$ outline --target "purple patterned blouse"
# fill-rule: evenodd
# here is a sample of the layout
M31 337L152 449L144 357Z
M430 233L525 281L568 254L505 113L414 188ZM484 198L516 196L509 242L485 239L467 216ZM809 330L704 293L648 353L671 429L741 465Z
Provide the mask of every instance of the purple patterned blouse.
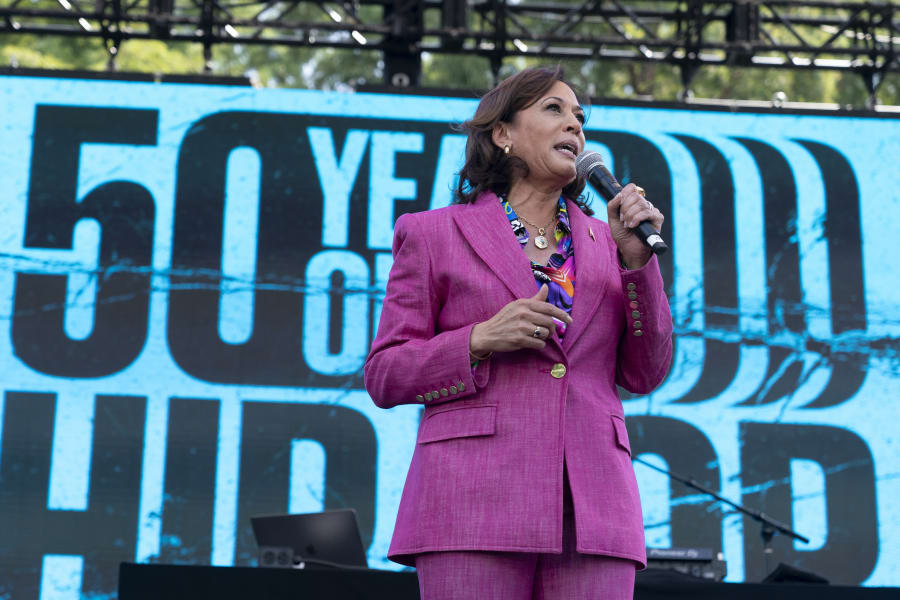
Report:
M531 262L532 270L538 288L546 283L549 289L547 301L568 313L571 313L574 294L575 274L574 250L567 208L565 200L561 195L558 202L558 221L554 233L557 244L557 251L551 255L546 266ZM518 218L513 209L504 197L500 200L513 232L524 250L529 240L529 234L526 227ZM565 323L556 320L556 332L560 338L564 336L566 329Z

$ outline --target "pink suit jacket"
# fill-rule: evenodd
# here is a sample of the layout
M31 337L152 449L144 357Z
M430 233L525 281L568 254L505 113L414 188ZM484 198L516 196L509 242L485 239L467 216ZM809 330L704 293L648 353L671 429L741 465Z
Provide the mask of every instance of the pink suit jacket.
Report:
M415 554L431 551L480 550L558 553L562 550L563 462L565 458L574 504L578 552L627 558L646 566L640 502L617 384L634 393L649 393L662 381L670 365L672 321L655 257L638 271L619 268L616 247L604 222L586 216L573 202L568 203L577 266L572 322L562 341L554 333L544 349L496 353L472 372L468 351L469 334L475 323L486 321L512 300L534 296L537 290L528 259L514 235L495 195L485 193L474 203L403 216L396 221L391 270L378 331L365 366L365 386L378 407L414 403L425 405L388 555L397 562L413 566ZM631 301L638 302L639 318L633 318Z

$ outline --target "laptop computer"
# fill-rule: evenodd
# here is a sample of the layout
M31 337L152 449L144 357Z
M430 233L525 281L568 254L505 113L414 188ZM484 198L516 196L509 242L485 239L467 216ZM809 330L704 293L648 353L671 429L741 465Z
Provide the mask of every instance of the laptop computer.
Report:
M315 513L297 514L267 515L251 517L251 523L257 544L261 548L291 548L293 552L293 563L295 567L306 568L367 568L366 554L361 541L355 509L338 509Z

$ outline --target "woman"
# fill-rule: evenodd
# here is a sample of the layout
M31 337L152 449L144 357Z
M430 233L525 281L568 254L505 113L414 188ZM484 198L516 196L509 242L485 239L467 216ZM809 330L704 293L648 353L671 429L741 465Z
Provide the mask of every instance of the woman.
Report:
M380 408L417 402L425 407L388 557L416 567L424 600L451 598L632 598L635 569L645 564L642 518L622 408L615 384L635 393L649 393L663 380L671 358L671 319L656 259L630 230L644 219L661 228L663 217L632 183L607 205L609 225L588 216L592 212L577 200L584 186L575 169L575 158L584 148L584 111L559 69L527 69L506 80L483 97L472 120L464 124L469 136L456 204L440 210L404 215L396 221L391 271L378 332L365 367L366 389Z

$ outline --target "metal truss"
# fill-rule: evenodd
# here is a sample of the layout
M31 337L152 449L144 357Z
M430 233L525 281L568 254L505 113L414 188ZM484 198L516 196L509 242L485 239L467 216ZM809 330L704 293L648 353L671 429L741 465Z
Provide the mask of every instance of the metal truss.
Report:
M872 101L885 74L899 72L900 16L894 2L803 0L687 0L667 1L589 0L561 1L507 0L19 0L0 0L0 33L101 37L110 53L111 67L121 44L130 39L151 39L202 44L209 66L212 47L217 44L260 44L381 51L384 55L386 84L403 86L418 83L422 52L478 55L488 59L496 76L504 59L517 56L556 59L638 61L673 64L680 68L685 91L699 68L709 65L851 71L863 77Z

